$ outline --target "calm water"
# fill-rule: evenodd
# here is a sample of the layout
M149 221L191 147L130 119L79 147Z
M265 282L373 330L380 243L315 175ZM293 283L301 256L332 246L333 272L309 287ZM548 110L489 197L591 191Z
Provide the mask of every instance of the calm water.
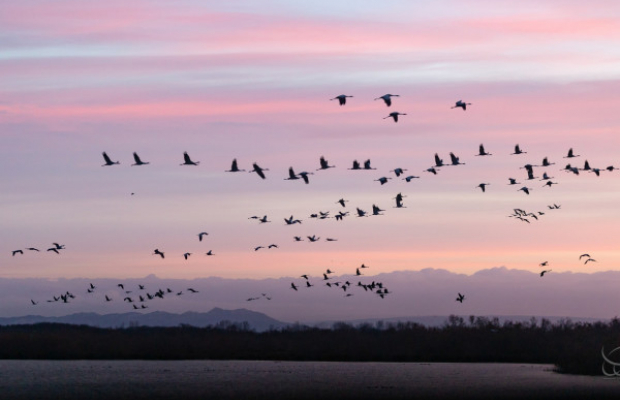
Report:
M0 361L0 399L175 399L276 399L283 398L306 399L370 399L463 398L620 398L620 379L555 374L550 365L513 364L415 363L285 362L259 361Z

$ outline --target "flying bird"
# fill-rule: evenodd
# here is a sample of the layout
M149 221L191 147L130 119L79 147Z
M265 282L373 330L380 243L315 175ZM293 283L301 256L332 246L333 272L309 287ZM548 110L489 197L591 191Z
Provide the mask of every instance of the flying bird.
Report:
M201 162L193 162L189 156L187 152L184 152L184 162L181 164L179 165L192 165L196 166Z
M450 108L452 109L461 107L465 112L467 104L468 105L471 105L471 103L466 103L461 100L458 100L453 107Z
M529 190L532 190L532 188L529 188L524 186L524 187L521 188L516 191L522 191L528 195L529 195Z
M459 157L458 157L453 153L451 151L450 155L451 161L451 165L454 166L461 165L465 165L465 163L461 163L459 160Z
M364 165L363 169L366 170L376 170L376 168L372 168L371 165L371 160L369 159L364 162Z
M579 155L574 155L573 148L570 148L568 151L567 156L563 157L564 158L573 158L581 156Z
M162 260L164 257L164 253L160 251L157 249L155 249L153 255L157 255L161 256Z
M479 154L478 152L477 156L484 156L493 155L490 153L485 151L483 144L480 144L479 147Z
M386 94L384 95L374 99L375 101L378 100L382 99L385 102L386 106L390 107L392 103L391 97L399 97L399 95L390 94Z
M512 155L526 154L527 152L522 151L520 148L519 144L517 144L514 149L514 153L509 154Z
M464 294L458 293L458 298L457 296L456 301L461 302L459 303L463 303L463 301L465 298Z
M383 185L388 182L389 179L393 179L389 177L382 177L378 179L373 180L376 181L380 182L381 185Z
M410 182L413 179L417 179L421 177L417 176L409 175L411 176L408 176L402 179L405 180L406 182Z
M208 235L208 233L206 232L201 232L198 234L199 240L200 241L202 241L204 236Z
M229 170L224 171L227 172L238 172L245 171L245 169L239 169L238 166L236 158L235 160L234 158L232 162L231 169Z
M293 167L290 167L288 171L289 176L286 178L283 179L287 180L296 180L300 178L294 172Z
M350 95L346 95L342 94L342 95L337 96L329 100L336 100L336 98L339 102L339 105L342 106L344 106L346 103L346 98L350 97L354 97Z
M263 179L266 179L266 177L264 173L264 171L268 171L269 169L262 168L255 163L253 163L253 168L250 172L249 170L250 173L255 172Z
M486 190L486 186L491 184L489 183L482 183L477 186L478 187L482 190L483 194Z
M509 184L507 185L510 185L521 184L515 180L517 179L512 178L508 178L509 180Z
M135 153L134 151L133 156L135 163L130 165L133 166L147 165L150 163L148 162L143 162L140 158L136 152Z
M102 154L105 162L106 163L101 166L111 166L116 164L120 164L120 162L119 161L115 162L113 162L107 154L108 153L104 152Z
M206 256L213 256L214 254L212 250L210 250L204 254L208 255Z
M547 273L553 271L551 270L544 270L540 272L540 277L542 277Z
M392 118L394 118L393 119L395 123L398 122L398 116L401 115L408 115L405 113L396 112L392 112L387 116L382 119Z
M349 201L342 198L340 199L335 203L342 205L340 206L345 207L345 203Z
M400 177L404 172L405 171L407 171L407 169L399 168L394 168L396 169L389 171L395 173L396 177Z
M192 253L187 252L183 254L184 259L187 260L188 258Z
M305 183L306 184L310 183L309 182L308 174L309 175L314 175L312 174L314 173L310 172L303 171L298 174Z
M320 168L316 170L323 170L331 168L332 168L336 167L332 165L332 166L329 165L327 160L322 156L321 155L319 162L320 160Z
M16 256L14 255L19 254L23 255L23 251L21 250L13 250L12 252L12 256Z
M36 248L30 247L28 248L27 249L27 250L34 251L35 251L39 252L40 250Z

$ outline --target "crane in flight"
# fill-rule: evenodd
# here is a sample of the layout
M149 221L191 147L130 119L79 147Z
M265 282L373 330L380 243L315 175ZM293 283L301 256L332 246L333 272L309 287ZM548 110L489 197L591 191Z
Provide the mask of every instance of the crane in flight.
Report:
M346 98L350 98L354 97L351 95L347 95L341 94L329 100L338 100L340 106L344 106L346 103Z
M155 249L153 253L153 255L158 255L163 259L165 257L163 252L162 252L157 249Z
M408 115L405 113L396 112L392 112L387 116L382 119L393 118L394 122L397 123L399 118L398 119L399 115Z
M200 163L199 161L197 162L192 161L187 152L184 152L184 162L181 164L179 165L192 165L196 166Z
M135 163L133 164L130 165L132 166L136 166L147 165L150 163L148 162L143 162L140 158L136 152L133 152L133 156Z
M240 169L238 168L238 164L236 159L233 159L230 170L226 170L225 172L238 172L245 171L245 169Z
M250 173L255 172L263 179L266 179L266 177L264 173L264 171L268 171L269 169L259 167L257 163L253 163L253 168L250 172L249 170Z
M386 94L384 95L374 99L375 101L380 99L383 100L387 107L390 107L392 103L391 97L399 97L399 95L390 94Z
M105 163L101 166L111 166L116 164L120 164L120 162L119 161L113 162L107 154L108 153L104 152L102 153Z
M479 147L479 153L475 156L484 156L493 155L490 153L485 151L484 145L482 144L480 144Z
M462 108L465 112L467 105L471 105L471 103L467 103L462 101L463 100L458 100L452 108L451 106L451 109L458 108Z
M327 160L322 156L321 155L319 162L320 160L320 168L316 171L328 169L330 168L334 168L335 166L332 165L330 166Z
M519 144L516 144L514 149L514 153L509 154L512 155L528 154L527 153L527 152L521 150Z

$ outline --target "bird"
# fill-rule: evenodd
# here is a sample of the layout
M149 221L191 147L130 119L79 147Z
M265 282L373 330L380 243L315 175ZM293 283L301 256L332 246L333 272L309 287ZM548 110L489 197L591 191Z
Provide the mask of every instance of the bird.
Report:
M202 241L204 236L208 235L208 233L206 232L200 232L200 233L196 235L199 237L199 241Z
M197 162L192 161L187 152L184 152L183 158L184 156L184 162L181 164L179 165L192 165L196 166L201 162L197 161Z
M480 144L479 147L479 154L478 152L477 156L485 156L492 155L492 154L485 151L483 144Z
M356 276L360 276L363 274L361 273L359 268L356 268Z
M380 215L384 215L380 213L386 210L381 209L377 206L373 204L373 210L372 214L373 216Z
M589 262L596 262L598 261L592 258L588 258L584 263L584 265L588 263Z
M294 240L298 242L301 241L303 241L303 238L299 236L294 236Z
M481 188L482 192L484 193L486 190L486 186L491 184L489 183L482 183L477 186L477 187Z
M310 183L309 182L308 174L309 175L314 175L312 174L314 173L310 172L303 171L298 174L305 183L306 184Z
M257 163L253 163L253 169L250 171L248 172L256 172L262 179L266 179L266 177L264 173L264 171L268 171L270 169L261 168Z
M157 249L155 249L153 255L160 255L162 259L165 257L163 252L162 252Z
M545 180L549 180L555 178L553 177L549 177L547 173L545 171L541 180L541 181Z
M405 113L396 112L392 112L387 116L382 119L392 118L394 118L393 119L395 123L398 122L398 116L401 115L408 115Z
M21 250L13 250L12 252L12 256L16 256L14 255L19 254L23 255L23 251Z
M294 173L293 167L290 167L288 171L289 175L287 178L283 178L286 180L296 180L300 178Z
M150 163L148 162L143 162L140 158L136 152L135 153L134 151L133 156L135 163L133 164L130 165L132 166L136 166L147 165Z
M313 236L307 236L307 238L308 238L310 242L315 242L319 240L320 238L321 237L316 237L316 235L311 235Z
M192 253L187 252L183 254L184 259L187 260L188 258Z
M214 254L212 250L210 250L204 254L208 255L206 256L213 256Z
M337 241L337 239L333 238L326 238L325 240L330 242Z
M405 180L406 182L410 182L411 180L420 178L419 176L415 176L412 175L408 176L402 179Z
M56 253L57 254L59 254L59 252L57 248L51 247L53 248L48 248L47 251L52 251Z
M564 168L564 171L568 172L572 172L576 175L579 175L579 168L575 167L572 167L571 164L567 164Z
M274 248L278 248L278 245L274 244L270 244L268 247L269 249Z
M375 101L381 99L385 102L386 106L390 107L392 102L391 97L399 97L399 95L390 94L386 94L384 95L374 99Z
M545 167L553 165L555 165L555 163L549 163L548 159L546 156L544 159L543 157L542 164L539 166Z
M117 284L117 287L122 288L120 289L124 290L124 285L122 284Z
M359 209L361 208L356 208L357 216L360 217L365 217L367 213L366 211Z
M580 170L585 171L591 171L592 169L589 164L588 160L585 160L584 165L584 167Z
M522 167L523 168L525 168L528 174L528 178L526 179L531 180L536 179L539 177L534 177L533 167L531 164L527 164Z
M532 188L530 188L523 186L525 187L523 187L519 189L518 190L518 191L522 191L528 195L529 195L529 190L532 190Z
M451 151L450 155L451 161L451 165L454 166L461 165L465 165L465 163L461 163L459 160L459 157L458 157L453 153Z
M105 295L105 298L106 302L112 301L112 299L107 295Z
M510 185L521 184L515 180L517 179L512 178L508 178L509 180L509 184L507 185Z
M376 181L380 182L381 185L383 185L388 182L389 179L392 179L389 177L382 177L378 179L373 180Z
M334 168L335 166L332 165L332 166L329 165L327 160L322 156L321 155L319 162L320 160L320 168L316 171L328 169L330 168Z
M471 105L471 103L466 103L461 100L458 100L453 107L450 108L452 109L457 108L459 107L463 109L465 112L467 104L468 105Z
M548 261L545 261L541 263L540 262L539 266L544 267L548 265Z
M236 158L235 160L234 158L232 162L231 169L229 170L224 171L227 172L238 172L245 171L245 169L239 169L238 166Z
M405 171L407 171L407 169L405 169L398 167L400 168L394 168L396 169L389 171L395 173L396 177L400 177L404 172Z
M545 273L551 272L553 270L544 270L540 272L540 277L543 277Z
M191 288L187 288L187 292L188 291L192 293L199 293L199 291L194 289L190 287Z
M543 185L543 187L547 186L550 187L555 184L559 184L557 182L553 182L549 180Z
M36 248L32 247L28 247L30 248L26 248L28 249L26 250L35 251L39 252L40 250Z
M437 153L435 153L434 158L435 163L434 167L442 167L444 166L443 159L440 158Z
M425 172L427 172L431 173L435 175L437 175L437 172L435 168L433 167L431 167L425 170Z
M54 242L55 243L52 243L56 249L60 250L61 249L65 249L65 245L62 245L58 243Z
M348 169L351 170L361 170L361 166L359 162L356 160L354 160L351 168Z
M39 303L37 302L32 299L31 300L31 304L33 305L37 305Z
M574 155L573 148L570 148L568 151L567 156L563 157L564 158L573 158L581 156L579 155Z
M354 96L350 95L346 95L342 94L340 95L335 97L329 100L338 100L340 106L344 106L346 103L346 98L351 98Z
M258 246L254 248L254 251L257 251L264 248L264 246Z
M342 198L340 199L335 203L342 205L340 206L345 207L345 203L349 201Z
M303 274L305 275L301 275L300 277L305 279L308 280L309 278L307 274Z
M587 253L585 253L579 256L579 260L580 260L584 257L590 258L591 256Z
M264 223L268 223L272 221L268 221L267 216L268 215L264 215L263 217L258 219L260 224Z
M298 287L294 284L294 282L291 283L291 288L296 291L298 291Z
M304 282L306 283L306 287L309 288L315 286L308 281Z
M104 152L102 154L105 162L106 163L101 166L111 166L116 164L120 164L120 162L119 161L115 162L113 162L107 154L108 153Z
M364 162L364 165L363 169L366 170L376 170L376 168L372 168L371 165L371 160L369 159Z
M292 215L287 219L288 218L284 218L284 222L285 221L287 225L290 225L298 223L301 224L302 222L302 221L298 219L294 219L293 215Z
M464 294L458 293L458 298L457 296L456 301L461 302L459 303L463 303L463 301L465 298Z
M520 148L519 144L516 144L514 149L514 153L509 154L512 155L526 154L527 152L522 151Z

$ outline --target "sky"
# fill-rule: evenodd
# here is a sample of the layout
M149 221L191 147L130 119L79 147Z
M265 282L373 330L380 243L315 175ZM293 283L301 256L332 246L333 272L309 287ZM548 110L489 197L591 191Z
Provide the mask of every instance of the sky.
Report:
M0 180L0 261L3 278L138 278L152 274L164 278L191 279L196 278L259 279L321 275L328 267L338 274L352 274L363 262L371 267L367 275L435 268L468 275L496 266L539 273L544 260L553 272L590 273L617 269L620 259L617 246L620 192L620 171L572 174L562 170L567 163L582 168L587 159L593 168L620 167L617 108L620 85L620 5L612 1L482 1L261 1L107 1L22 1L3 4L0 16ZM440 168L437 176L424 171L433 165L435 152L447 162L452 151L465 165ZM510 216L515 208L544 213L528 224ZM288 168L311 172L309 184L286 180ZM539 165L545 156L555 165L534 168L535 180L527 180L524 164ZM317 212L350 212L343 220L309 218ZM350 171L353 160L369 160L376 171ZM355 208L370 211L375 203L385 215L357 218ZM249 171L254 163L268 169L264 180ZM317 172L321 155L337 167ZM151 164L131 167L133 151ZM377 96L398 93L389 109ZM185 150L199 166L180 166ZM104 151L121 164L102 167ZM352 95L344 106L329 100L341 94ZM55 242L66 245L59 255L46 251ZM407 113L397 123L385 118L391 112ZM543 188L543 171L559 184ZM451 108L459 99L472 104L465 110ZM226 172L235 158L244 172ZM284 219L292 215L303 223L286 227ZM404 195L404 208L394 208L397 193ZM476 157L481 142L492 156ZM267 215L271 222L262 224L248 217ZM408 170L400 178L390 171L400 167ZM527 154L510 155L518 143ZM570 147L581 157L564 159ZM583 252L597 260L584 265ZM348 200L345 209L335 203L340 197ZM153 254L154 248L165 252L165 259ZM420 176L408 183L401 178L408 175ZM322 239L311 244L306 237L314 235ZM275 243L279 248L254 250ZM510 176L522 184L507 185ZM484 193L476 186L490 182ZM384 186L375 180L392 177ZM529 196L517 189L531 187ZM200 242L198 232L209 232Z

